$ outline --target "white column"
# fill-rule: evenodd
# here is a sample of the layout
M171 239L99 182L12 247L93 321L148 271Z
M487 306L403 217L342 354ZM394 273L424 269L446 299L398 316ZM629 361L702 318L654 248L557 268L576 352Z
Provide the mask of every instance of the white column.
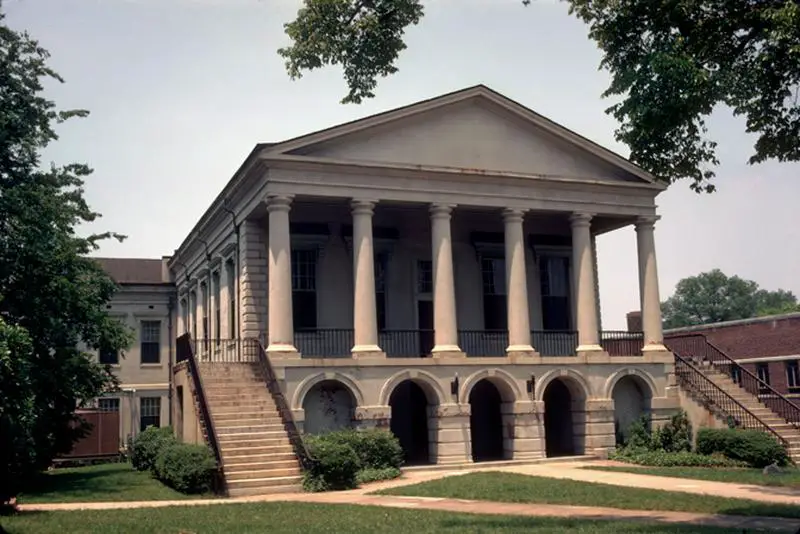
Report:
M638 218L636 225L641 308L642 312L642 322L644 334L644 344L643 351L664 351L662 324L654 234L654 226L659 216Z
M519 352L525 352L532 353L529 311L523 225L524 210L507 209L502 213L505 225L505 252L506 274L507 316L509 346L506 353Z
M458 343L457 321L450 221L453 206L449 205L435 204L430 207L431 220L433 284L435 345L431 352L435 355L442 355L448 353L461 353Z
M297 353L294 343L292 304L291 249L289 219L291 197L285 196L274 196L267 199L267 209L269 214L268 229L269 238L268 249L268 273L269 277L268 314L269 341L267 351L275 353Z
M355 200L352 203L353 230L354 311L353 321L354 327L354 346L352 350L354 357L358 354L373 354L382 352L378 345L377 317L375 285L373 233L372 220L375 201Z
M578 351L601 351L602 349L599 344L599 327L597 317L594 276L591 241L590 227L592 215L583 213L575 213L570 218L572 229L573 259L574 283L577 296L577 325L579 342Z

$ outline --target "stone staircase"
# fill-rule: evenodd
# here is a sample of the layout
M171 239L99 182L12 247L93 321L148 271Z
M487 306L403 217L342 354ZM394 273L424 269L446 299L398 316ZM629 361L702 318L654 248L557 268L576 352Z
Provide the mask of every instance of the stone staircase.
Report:
M734 382L730 376L720 371L709 362L695 364L703 373L707 377L720 389L728 394L788 443L788 452L793 461L800 464L800 429L785 420L774 412L757 398Z
M228 496L241 496L300 491L302 477L300 465L276 405L267 387L260 367L253 363L200 363L205 396L218 441Z

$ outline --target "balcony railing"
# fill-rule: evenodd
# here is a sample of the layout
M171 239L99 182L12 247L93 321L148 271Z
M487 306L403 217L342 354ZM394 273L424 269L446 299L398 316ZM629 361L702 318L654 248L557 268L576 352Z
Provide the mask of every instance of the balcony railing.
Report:
M228 363L245 362L254 363L258 361L257 351L253 349L251 344L246 343L247 340L237 339L197 339L193 341L194 353L198 362L203 363Z
M429 356L434 343L434 330L384 330L379 333L379 346L385 353L387 357L424 357Z
M470 356L477 357L501 357L506 355L506 349L508 346L508 332L505 330L460 330L458 333L458 340L461 350Z
M644 343L644 336L643 332L616 331L602 331L600 334L600 345L611 357L626 356L641 356Z
M578 343L578 335L577 331L545 330L543 331L531 331L531 337L532 345L542 357L570 356L575 356Z
M303 357L316 358L337 358L350 357L352 349L354 345L354 331L351 329L311 329L307 330L296 330L294 338L295 346Z

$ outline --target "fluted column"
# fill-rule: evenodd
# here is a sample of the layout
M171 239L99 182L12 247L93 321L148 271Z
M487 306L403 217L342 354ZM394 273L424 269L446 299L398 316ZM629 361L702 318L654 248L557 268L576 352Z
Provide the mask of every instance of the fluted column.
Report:
M639 218L636 223L639 274L640 296L642 315L642 322L644 334L644 344L643 351L664 351L662 323L654 234L654 226L659 216Z
M378 342L374 263L374 253L372 219L375 202L355 199L352 203L353 229L354 306L354 345L352 349L353 356L381 353Z
M572 230L574 284L577 295L577 325L579 342L578 351L601 351L602 349L599 344L599 329L596 306L595 289L590 227L592 215L583 213L575 213L570 218Z
M291 197L287 196L272 196L267 199L267 209L269 214L268 229L269 238L268 249L268 273L269 277L268 310L268 346L267 351L273 353L297 353L294 342L292 299L291 256L291 243L289 217Z
M458 337L452 249L450 222L453 206L449 205L434 204L430 208L432 231L432 257L434 301L434 315L435 345L431 352L435 355L445 355L449 353L461 353L458 343Z
M506 349L508 353L532 352L529 311L523 225L524 210L507 209L502 213L505 225L505 250L507 301L507 317L509 345Z

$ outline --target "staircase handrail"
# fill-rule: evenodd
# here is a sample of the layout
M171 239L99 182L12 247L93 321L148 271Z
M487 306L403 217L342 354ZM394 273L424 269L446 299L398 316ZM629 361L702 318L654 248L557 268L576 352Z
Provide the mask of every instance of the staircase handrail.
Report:
M790 400L756 375L737 362L716 345L708 339L706 335L701 333L685 333L665 336L665 343L669 346L671 340L692 338L699 339L704 350L703 355L698 355L701 359L710 361L715 366L728 366L739 371L741 379L738 383L735 380L731 371L726 373L740 386L746 391L751 394L794 427L800 429L800 408Z
M267 387L272 396L277 408L291 444L304 470L310 469L314 463L314 459L307 447L298 429L288 402L281 388L268 356L261 341L257 338L246 338L245 342L255 347L257 351L258 361L263 371Z
M680 379L685 379L679 370L682 365L692 371L693 376L699 378L701 382L709 386L719 396L744 414L744 420L751 419L755 424L753 425L747 424L741 418L731 413L733 411L724 406L717 400L710 397L708 393L697 388L692 384L686 384L687 389L700 393L707 398L707 402L718 407L730 417L737 421L737 426L742 426L745 428L757 428L773 435L788 451L789 443L772 428L741 403L729 394L692 363L690 358L684 358L677 352L673 350L673 353L676 360L676 376Z
M207 443L211 450L216 460L219 473L221 474L223 466L219 443L215 428L213 423L204 389L203 380L195 354L194 343L190 335L187 333L178 337L176 341L176 362L186 361L189 368L189 374L192 380L197 403L199 406L201 419L204 426ZM224 482L224 477L220 476L218 482Z

